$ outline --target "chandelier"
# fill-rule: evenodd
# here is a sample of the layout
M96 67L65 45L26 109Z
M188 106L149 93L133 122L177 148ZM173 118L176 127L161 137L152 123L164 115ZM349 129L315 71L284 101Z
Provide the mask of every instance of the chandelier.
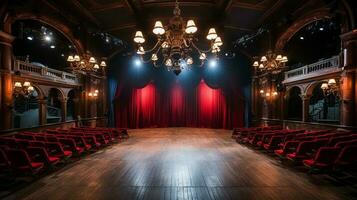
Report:
M259 91L259 92L262 97L264 98L268 98L272 96L273 97L274 97L278 95L278 92L276 91L266 91L262 89Z
M329 79L328 82L326 82L322 83L321 88L323 91L324 96L334 95L335 96L339 96L339 88L337 84L335 79Z
M81 57L78 55L69 55L67 59L70 65L73 70L78 71L97 72L100 68L101 67L103 68L107 66L105 61L101 60L99 64L97 61L97 59L92 56L88 53L86 54L85 54Z
M276 74L280 73L285 66L285 63L289 61L288 60L287 56L279 54L277 55L270 50L265 55L261 57L260 61L254 61L253 66L257 68L259 70L265 72L271 72L272 74Z
M173 11L174 16L170 19L169 24L164 27L161 21L156 21L152 32L157 36L157 43L149 50L145 50L143 46L145 39L141 31L136 31L134 41L138 46L137 54L139 55L144 62L152 62L156 68L161 65L165 65L168 71L173 71L176 75L180 74L183 69L190 69L194 62L192 54L196 52L200 61L200 66L202 66L207 59L207 53L212 52L217 60L220 48L223 44L222 39L217 34L215 28L210 28L206 37L210 42L210 48L206 50L199 49L194 42L198 40L194 36L198 29L193 20L188 20L186 23L181 16L181 12L178 1L176 0L175 7ZM151 53L149 60L145 61L143 55Z
M34 87L32 86L30 82L26 81L23 83L17 81L17 82L14 83L14 89L13 94L17 97L21 95L25 96L23 97L28 97L32 95L34 91Z

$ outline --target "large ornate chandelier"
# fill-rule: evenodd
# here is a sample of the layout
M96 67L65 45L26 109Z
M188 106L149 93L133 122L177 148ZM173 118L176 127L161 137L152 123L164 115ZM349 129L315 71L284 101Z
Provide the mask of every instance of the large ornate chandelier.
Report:
M275 74L280 73L285 66L285 63L289 61L288 60L287 56L279 54L277 55L270 50L265 55L261 57L260 61L254 61L253 66L257 68L259 70L265 72L270 72L273 74Z
M210 42L210 48L206 50L199 49L194 42L198 40L194 36L198 29L193 20L188 20L186 24L181 15L181 11L177 0L173 11L174 17L171 18L168 25L164 27L161 21L156 21L154 27L153 32L157 37L157 43L149 50L145 50L143 46L145 39L141 31L136 31L134 41L138 46L137 54L141 57L144 62L153 62L154 66L158 67L161 65L165 65L168 70L173 72L177 75L185 68L189 69L194 64L194 60L192 56L193 53L197 53L201 67L207 59L207 53L211 52L215 57L217 59L220 48L223 44L222 39L217 34L215 28L210 28L206 37ZM151 53L150 59L146 61L144 59L144 55Z

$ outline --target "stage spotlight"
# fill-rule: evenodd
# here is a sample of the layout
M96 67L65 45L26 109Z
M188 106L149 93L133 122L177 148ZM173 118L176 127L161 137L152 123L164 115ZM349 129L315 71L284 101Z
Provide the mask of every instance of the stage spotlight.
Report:
M209 67L214 68L217 66L217 60L215 59L211 59L209 62Z
M139 58L135 58L134 60L134 64L136 67L140 67L142 64L141 60Z
M52 40L51 36L47 35L45 35L44 38L45 41L50 42Z

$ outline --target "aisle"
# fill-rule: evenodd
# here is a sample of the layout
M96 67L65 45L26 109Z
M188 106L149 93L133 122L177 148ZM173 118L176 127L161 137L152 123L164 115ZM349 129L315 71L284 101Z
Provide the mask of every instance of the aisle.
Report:
M217 199L282 199L286 200L297 199L307 200L312 199L351 199L351 197L343 196L342 189L319 177L310 177L305 173L295 171L288 167L284 167L276 160L266 155L252 150L236 143L230 138L230 131L222 130L183 128L168 128L166 129L142 129L129 131L131 138L124 142L96 153L70 165L61 170L34 183L13 195L8 199L49 199L53 200L84 199L121 199L125 200L138 199L200 199L204 200Z

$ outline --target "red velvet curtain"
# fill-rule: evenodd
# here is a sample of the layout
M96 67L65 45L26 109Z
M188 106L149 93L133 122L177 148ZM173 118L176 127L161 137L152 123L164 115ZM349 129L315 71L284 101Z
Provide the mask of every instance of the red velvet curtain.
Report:
M243 99L238 97L239 92L227 92L220 88L214 89L208 86L202 79L196 86L190 87L184 87L177 81L166 87L157 87L152 81L142 88L126 88L125 92L124 90L117 91L115 105L116 127L136 128L157 127L195 127L218 128L229 128L243 126L244 104Z

